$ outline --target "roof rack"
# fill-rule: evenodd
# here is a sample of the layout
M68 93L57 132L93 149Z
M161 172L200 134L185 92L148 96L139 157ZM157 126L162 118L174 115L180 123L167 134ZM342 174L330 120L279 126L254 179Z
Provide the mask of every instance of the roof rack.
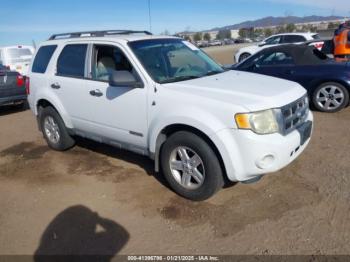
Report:
M123 35L140 34L151 35L153 34L147 31L142 31L122 30L105 30L103 31L92 31L78 32L55 34L50 37L49 40L64 39L71 38L90 37L100 37L112 35Z

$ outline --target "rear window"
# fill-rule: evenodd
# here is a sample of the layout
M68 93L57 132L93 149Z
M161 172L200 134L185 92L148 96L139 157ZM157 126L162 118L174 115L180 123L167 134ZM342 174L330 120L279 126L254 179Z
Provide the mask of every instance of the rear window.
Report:
M48 65L50 61L53 54L57 47L56 45L51 45L49 46L42 46L38 51L35 57L32 69L32 72L37 73L45 73Z
M9 59L10 63L15 63L19 62L30 61L32 55L32 51L28 48L10 48L5 52L7 52L7 56Z
M84 77L85 67L85 61L87 49L87 45L85 44L72 44L74 45L69 45L65 46L60 55L58 59L57 66L57 75L64 76L73 77L77 77L81 78Z

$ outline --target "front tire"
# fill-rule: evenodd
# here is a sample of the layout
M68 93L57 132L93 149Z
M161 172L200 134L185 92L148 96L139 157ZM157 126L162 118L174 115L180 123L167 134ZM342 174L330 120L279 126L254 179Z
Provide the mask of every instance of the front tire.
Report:
M69 149L74 146L75 142L73 138L69 135L66 127L62 119L59 115L55 109L49 106L42 109L40 113L40 124L43 135L49 147L57 151L65 151Z
M313 92L312 99L314 107L321 112L334 113L339 111L346 107L349 103L349 93L347 89L342 85L338 83L332 82L328 82L322 84Z
M198 136L186 131L180 131L170 136L163 146L161 152L161 160L162 170L166 180L174 191L185 198L196 201L202 201L207 199L214 195L218 190L222 188L224 184L223 173L220 163L217 156L213 150L203 139Z

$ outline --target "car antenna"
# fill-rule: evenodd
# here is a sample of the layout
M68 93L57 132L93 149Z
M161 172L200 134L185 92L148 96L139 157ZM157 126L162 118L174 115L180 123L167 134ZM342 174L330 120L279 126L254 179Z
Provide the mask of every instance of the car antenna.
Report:
M148 6L149 20L149 27L151 34L152 32L152 24L151 9L151 0L148 0Z

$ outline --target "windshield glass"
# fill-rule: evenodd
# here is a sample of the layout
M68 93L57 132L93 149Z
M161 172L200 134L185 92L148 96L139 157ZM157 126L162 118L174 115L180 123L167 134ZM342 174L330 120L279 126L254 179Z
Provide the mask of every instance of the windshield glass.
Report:
M223 68L202 51L190 43L179 39L154 39L150 40L145 40L130 42L129 45L154 81L161 83L167 83L176 82L198 78L224 72Z
M10 63L22 62L26 61L30 61L32 54L31 50L27 48L11 48L7 50L8 58L9 56Z

